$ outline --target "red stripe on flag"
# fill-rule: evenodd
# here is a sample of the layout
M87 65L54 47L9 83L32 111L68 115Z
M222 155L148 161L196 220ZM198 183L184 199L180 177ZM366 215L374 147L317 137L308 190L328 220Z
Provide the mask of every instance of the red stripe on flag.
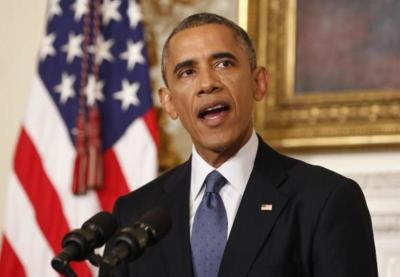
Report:
M62 209L62 205L58 195L48 177L43 167L41 159L26 131L22 129L17 146L14 163L14 169L19 180L30 200L32 205L35 210L36 220L39 226L54 252L57 253L61 250L61 242L63 237L69 230L68 224ZM79 276L91 276L91 273L86 263L81 263L73 268Z
M144 114L143 118L148 128L155 143L156 143L157 149L159 149L160 145L160 140L157 128L157 117L154 109L153 108L148 111L148 112Z
M112 148L109 148L103 155L104 179L104 184L97 192L102 209L108 211L112 211L113 206L116 199L120 196L125 194L129 192L129 188L120 166L117 158Z
M3 236L3 240L2 245L0 261L0 271L2 276L24 277L26 274L22 265L7 239L6 236Z

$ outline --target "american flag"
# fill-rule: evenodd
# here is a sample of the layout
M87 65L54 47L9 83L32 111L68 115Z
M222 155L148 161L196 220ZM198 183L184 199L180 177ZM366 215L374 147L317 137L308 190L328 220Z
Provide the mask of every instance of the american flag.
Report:
M139 4L132 0L50 0L48 5L46 34L40 49L38 70L34 77L27 112L23 122L16 149L10 183L7 191L5 223L0 263L0 276L59 276L51 269L50 262L53 256L61 250L62 236L71 229L80 227L84 221L100 210L111 210L115 199L122 194L137 188L155 177L157 169L157 153L158 139L155 115L152 105L147 57L144 40L142 17ZM93 269L86 263L79 263L73 267L79 276L94 276ZM76 187L83 180L88 183L88 174L95 168L95 189ZM91 150L101 145L100 158L94 163L89 163ZM82 195L73 194L73 183L75 190Z

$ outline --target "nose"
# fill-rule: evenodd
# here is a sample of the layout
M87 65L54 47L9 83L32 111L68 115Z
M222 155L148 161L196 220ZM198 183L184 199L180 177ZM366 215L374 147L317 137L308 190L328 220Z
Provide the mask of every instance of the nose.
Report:
M218 77L212 69L208 68L201 70L200 74L199 75L199 90L198 95L204 94L208 94L214 92L219 89L220 85Z

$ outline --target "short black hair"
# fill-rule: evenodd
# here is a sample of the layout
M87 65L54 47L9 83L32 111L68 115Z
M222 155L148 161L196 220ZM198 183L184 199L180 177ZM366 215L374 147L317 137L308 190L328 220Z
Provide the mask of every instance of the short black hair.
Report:
M190 16L181 21L173 30L167 39L164 45L162 53L161 64L162 77L164 81L165 85L167 85L167 82L165 70L166 57L169 45L170 39L178 33L186 29L197 27L209 24L217 24L225 26L232 30L234 34L240 43L244 46L248 56L250 64L251 69L255 69L257 65L256 60L256 53L253 46L252 42L246 31L232 21L226 18L216 14L210 13L198 13Z

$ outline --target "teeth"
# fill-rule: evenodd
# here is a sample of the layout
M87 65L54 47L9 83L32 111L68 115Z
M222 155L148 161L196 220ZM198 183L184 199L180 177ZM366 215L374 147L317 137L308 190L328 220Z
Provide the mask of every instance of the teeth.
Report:
M227 110L230 108L226 105L222 104L218 104L212 107L207 108L201 111L200 111L198 116L201 118L204 118L207 114L212 113L216 111L217 112Z
M225 106L222 105L219 105L206 109L207 112L222 108Z

